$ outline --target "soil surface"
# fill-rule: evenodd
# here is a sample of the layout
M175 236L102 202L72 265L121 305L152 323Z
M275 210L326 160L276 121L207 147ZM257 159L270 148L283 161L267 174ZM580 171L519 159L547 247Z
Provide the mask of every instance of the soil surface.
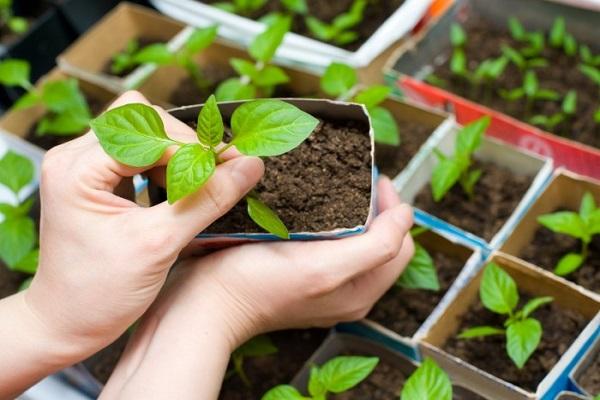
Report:
M357 40L349 44L340 47L350 50L356 50L371 37L371 36L404 2L404 0L369 0L368 4L365 8L362 22L351 30L357 32L358 36ZM306 1L311 16L315 17L326 23L331 23L335 17L348 11L355 0L338 0L334 1L310 0ZM256 12L246 16L253 19L258 19L272 12L286 12L286 10L282 5L280 0L268 0L264 6ZM295 15L291 31L304 36L313 37L304 22L303 16ZM200 2L211 4L221 2L221 0L203 0Z
M121 78L126 76L135 70L138 67L136 66L131 67L117 74L112 72L112 65L115 57L120 53L126 50L126 47L123 47L119 52L114 55L110 60L108 60L102 69L102 72L106 74L116 76ZM147 46L154 44L163 42L159 39L147 37L138 37L134 38L138 43L139 47L137 48L140 50Z
M401 141L400 146L393 146L376 143L375 154L376 165L381 173L386 175L392 179L399 174L416 154L422 145L428 138L432 132L431 128L418 123L404 120L397 120Z
M304 364L322 343L328 333L328 329L311 329L307 330L294 330L269 333L268 335L278 349L277 353L268 356L251 358L246 359L244 363L244 370L253 384L250 388L244 385L240 378L236 375L226 380L223 384L219 398L221 400L259 400L269 389L280 384L289 384L295 375L300 371Z
M460 272L465 263L461 260L447 255L443 253L427 249L433 260L437 270L441 289L437 292L427 290L407 289L396 286L392 287L374 306L367 318L379 323L402 336L409 337L415 333L435 308Z
M553 271L561 257L570 252L581 252L581 243L579 240L567 235L555 233L548 229L540 226L533 238L520 254L521 258L545 269ZM564 277L575 283L595 292L600 292L600 236L596 235L590 244L589 249L589 254L584 264L576 271Z
M28 276L22 273L12 271L0 260L0 299L13 295L17 292L21 284Z
M255 189L261 200L276 212L291 232L314 232L327 231L339 228L352 228L365 223L369 212L371 185L371 154L367 151L370 145L366 126L360 126L355 122L326 121L321 123L307 140L294 150L281 156L265 159L265 174ZM227 214L203 232L212 233L263 232L248 216L244 199L243 200Z
M437 217L478 236L489 242L508 219L513 212L533 181L533 177L522 175L517 175L507 169L488 162L476 161L474 168L482 169L483 173L474 190L475 195L473 199L469 199L459 184L455 185L440 202L436 203L433 199L430 184L425 186L416 197L414 205L419 208Z
M561 51L550 47L548 43L542 56L549 62L547 67L537 68L536 73L539 80L540 88L556 90L562 97L557 101L536 101L530 109L524 100L509 102L503 99L498 93L498 89L512 89L522 86L523 74L513 64L509 65L501 77L487 88L474 88L462 78L455 77L449 69L449 49L444 58L448 60L434 69L435 74L446 81L445 88L455 93L526 122L534 115L542 114L549 116L561 111L562 98L571 90L577 90L577 111L576 116L552 129L552 133L600 148L600 124L595 124L593 116L600 104L600 91L589 78L579 71L578 67L581 62L579 55L570 58ZM482 60L501 56L501 45L508 45L516 49L525 47L513 40L506 29L495 29L494 25L481 18L472 18L464 27L467 33L466 53L470 71L475 70Z
M456 356L485 371L527 390L534 391L539 384L577 337L588 321L585 317L574 311L562 309L555 302L535 310L532 316L540 321L543 328L543 335L539 346L521 370L517 368L507 355L505 347L506 343L504 335L489 336L481 339L461 340L455 336L451 337L443 347L445 351ZM462 319L456 335L465 329L476 326L485 325L502 327L505 318L489 311L478 301ZM521 295L520 308L531 297Z
M227 65L202 65L202 75L208 83L205 87L200 88L191 77L187 77L179 82L178 86L174 89L169 98L169 102L176 106L183 106L204 103L209 96L215 92L220 83L231 77L235 77L235 73L231 67Z
M579 381L580 385L589 393L593 395L600 395L600 351L593 361L585 370Z
M115 368L126 345L130 335L126 333L107 347L83 361L83 363L89 371L100 383L104 384L107 382Z

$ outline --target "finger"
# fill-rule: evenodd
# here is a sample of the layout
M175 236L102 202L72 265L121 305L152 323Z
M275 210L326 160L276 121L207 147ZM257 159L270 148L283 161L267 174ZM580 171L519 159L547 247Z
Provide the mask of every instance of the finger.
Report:
M377 192L378 208L379 212L383 211L398 205L401 203L400 199L390 179L387 176L383 175L379 179L377 185Z

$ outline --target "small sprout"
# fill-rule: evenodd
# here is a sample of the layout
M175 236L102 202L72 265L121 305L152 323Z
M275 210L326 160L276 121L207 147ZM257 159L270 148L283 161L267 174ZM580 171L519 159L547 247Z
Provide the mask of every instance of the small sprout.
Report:
M537 218L539 223L554 232L565 234L580 240L582 244L580 252L572 252L565 255L560 259L554 270L555 274L562 276L569 275L581 267L585 261L589 253L588 249L594 235L600 234L600 208L597 207L593 196L590 192L586 192L582 199L579 212L574 212L564 211L543 215Z
M536 32L528 33L526 37L526 42L528 46L522 49L521 52L525 57L531 58L536 57L541 55L544 49L545 45L545 38L543 32Z
M594 121L598 124L600 124L600 108L599 108L595 111L594 116Z
M531 69L547 67L549 62L545 59L540 57L529 59L525 57L519 52L511 47L504 45L502 45L501 49L504 56L505 57L522 71L526 71Z
M282 5L291 13L295 14L304 15L308 14L308 6L306 2L306 0L280 0Z
M436 269L432 257L422 245L415 241L415 250L412 258L404 271L396 282L397 286L407 289L419 289L435 291L440 291L440 285ZM411 231L411 235L414 239L426 230L423 228L416 228Z
M549 42L552 47L559 48L563 46L566 35L567 34L566 29L566 25L565 21L563 17L557 17L554 21L550 33Z
M437 150L436 154L440 160L433 171L431 179L431 185L433 197L436 202L441 201L446 194L456 183L460 184L464 192L472 199L474 195L474 188L480 177L481 177L482 171L478 169L471 170L472 162L472 156L482 143L483 136L491 121L490 116L485 116L463 127L457 136L454 153L452 156L447 156Z
M579 70L597 85L600 86L600 69L589 65L581 64L583 65L579 65Z
M211 96L202 108L198 117L197 130L198 143L182 143L167 137L161 118L153 108L142 104L130 104L113 109L106 112L90 122L92 128L106 153L119 162L134 167L148 167L156 163L164 154L167 148L174 146L179 147L167 165L166 177L167 189L167 199L170 205L199 190L215 172L216 165L222 162L219 156L230 147L235 146L240 153L250 156L265 157L277 156L292 150L301 144L313 131L318 123L317 119L288 103L278 100L258 100L244 103L235 110L231 118L231 131L233 138L227 145L221 145L224 129L222 118L215 97ZM249 215L259 226L284 239L289 238L289 233L278 216L257 198L253 193L246 197Z
M511 35L514 40L519 42L527 40L527 33L525 29L518 19L514 17L510 17L508 20L508 25L509 31Z
M565 54L571 57L575 56L577 54L578 46L578 45L573 35L567 34L565 37L563 47Z
M580 57L584 65L585 64L594 67L599 67L600 65L600 55L595 55L593 54L588 46L582 45L579 50L580 50Z
M425 79L425 81L430 84L436 86L443 88L448 86L448 82L442 78L433 73L430 73Z
M13 11L13 0L2 0L0 3L0 25L4 25L11 31L16 34L22 34L26 32L29 28L29 24L27 20L22 17L14 16Z
M500 94L505 100L514 101L524 98L527 100L528 108L531 108L532 103L537 100L547 100L554 101L559 99L560 95L555 91L541 88L535 72L530 70L525 73L522 86L511 90L500 90Z
M538 308L553 301L553 297L537 297L530 300L518 311L517 307L519 302L519 295L516 284L512 277L496 264L490 263L485 268L479 290L481 302L490 311L500 315L505 315L507 318L502 328L489 326L480 326L467 329L459 334L458 339L466 339L481 338L493 335L505 335L507 354L517 367L521 369L539 345L542 335L542 326L538 320L529 316Z
M529 119L529 122L534 125L542 126L550 131L563 122L575 116L577 101L577 94L575 90L570 90L562 101L561 111L549 116L543 115L536 115Z
M463 28L457 23L453 23L451 26L450 35L450 39L453 49L453 51L450 62L450 69L452 73L458 76L465 77L469 76L465 51L465 47L467 42L467 35Z
M267 0L234 0L230 1L224 1L215 3L212 5L223 10L229 12L242 15L248 15L258 10L264 6L267 2Z
M253 358L262 357L274 354L278 352L278 348L273 343L269 337L265 335L261 335L249 340L234 351L231 356L231 363L233 368L227 372L225 379L237 374L245 385L248 387L252 386L252 383L248 377L244 369L244 363L247 358Z
M472 79L476 84L482 84L480 83L489 84L495 82L503 73L505 69L508 64L508 58L504 57L500 57L496 59L487 59L481 62L473 74Z
M306 25L313 36L318 39L326 42L330 42L342 46L354 42L359 38L359 34L355 31L351 30L363 20L363 16L364 10L368 3L368 0L355 0L348 11L337 16L333 20L330 24L322 21L312 16L307 16L305 20Z
M326 400L328 394L338 394L346 392L353 388L363 381L370 375L377 365L380 360L376 357L348 356L338 356L328 361L320 367L315 365L311 367L308 389L309 397L304 396L294 387L290 385L279 385L271 389L262 396L261 400L280 400L284 399L295 400Z
M447 374L430 358L426 358L423 362L411 375L406 381L402 390L400 400L452 400L453 389L451 381Z

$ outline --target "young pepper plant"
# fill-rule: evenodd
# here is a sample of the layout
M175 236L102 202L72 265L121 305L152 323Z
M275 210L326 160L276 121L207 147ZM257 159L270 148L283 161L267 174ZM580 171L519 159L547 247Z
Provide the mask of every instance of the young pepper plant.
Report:
M375 357L347 356L338 356L328 361L320 367L315 365L311 367L308 389L309 397L304 396L294 387L290 385L280 385L273 388L263 395L262 400L326 400L329 394L338 394L346 392L355 387L369 376L378 364L379 359Z
M491 121L490 116L485 116L464 126L458 133L456 138L454 154L450 156L445 155L439 151L435 153L440 160L433 171L431 179L431 185L433 198L437 202L443 199L446 194L455 184L459 183L465 193L471 198L474 196L474 188L483 173L480 169L470 169L473 163L472 156L477 149L481 146L483 136Z
M541 31L531 32L526 31L525 29L518 19L514 17L510 17L508 20L508 29L510 34L515 41L525 44L525 47L518 51L526 58L539 57L545 48L545 36Z
M529 119L530 124L541 126L549 130L553 129L558 125L574 117L576 113L577 99L577 92L571 89L563 99L560 111L549 116L545 115L536 115Z
M588 256L589 251L588 249L594 235L600 234L600 208L597 207L593 196L590 192L586 192L581 201L579 212L565 211L542 215L537 218L540 224L554 232L568 235L581 241L581 250L578 252L572 252L565 255L561 258L555 267L554 271L556 275L565 276L571 274L582 266Z
M490 326L480 326L467 329L459 334L459 339L466 339L481 338L494 335L506 335L506 349L509 357L519 369L523 367L540 343L542 335L542 327L540 322L530 315L540 307L553 301L553 297L537 297L530 300L518 311L517 307L519 302L519 295L516 283L511 276L495 263L489 263L484 270L479 292L481 301L485 308L492 312L507 317L502 328Z
M415 252L412 258L408 264L405 270L396 282L396 286L407 289L419 289L435 291L440 290L440 285L435 265L431 256L421 244L414 240ZM415 240L421 234L428 230L422 227L416 227L411 230L411 236Z
M292 150L301 144L313 131L318 124L317 119L288 103L278 100L258 100L244 103L235 110L231 118L231 130L233 138L227 145L220 144L223 138L224 128L223 121L215 97L211 96L200 111L197 123L197 133L198 143L182 143L168 137L158 113L151 107L141 104L130 104L110 110L93 120L90 124L106 153L119 162L134 167L148 167L157 162L169 146L179 147L168 163L166 172L167 200L171 204L199 190L213 174L217 164L221 162L220 155L230 147L235 146L239 152L248 156L267 157L280 155ZM279 217L253 194L248 194L246 198L248 215L262 228L281 238L289 238L288 230Z
M11 31L17 34L21 34L26 32L29 26L28 20L22 17L15 16L12 10L13 0L0 0L0 24L7 27Z
M541 88L536 74L534 71L530 70L525 73L522 86L511 90L500 90L500 94L505 100L512 101L516 101L524 98L526 102L526 109L529 113L533 107L534 102L540 100L555 101L560 98L560 94L553 90Z
M267 2L267 0L233 0L231 1L225 1L219 2L212 4L213 6L223 10L229 12L241 15L248 15L258 10L264 6Z
M346 45L356 41L360 35L351 29L356 26L364 19L364 11L368 3L368 0L354 0L349 10L335 17L330 24L320 20L315 17L309 15L305 19L306 26L314 37L320 40L333 43L337 45Z
M65 136L79 134L87 128L91 117L91 113L86 101L78 86L77 79L63 79L44 82L40 89L35 88L30 81L30 66L27 61L16 59L8 59L0 63L0 84L10 87L19 87L27 91L13 106L15 110L28 108L39 105L43 106L46 110L46 114L37 124L36 133L40 135L47 134Z
M566 23L563 17L557 17L554 21L549 34L549 40L550 46L558 49L562 49L566 55L570 56L574 56L577 54L578 46L576 40L572 35L568 33L566 27Z
M251 358L262 357L274 354L278 352L278 348L273 343L269 337L265 335L260 335L251 339L239 347L232 353L231 358L232 369L227 372L225 379L227 379L237 374L245 385L248 387L252 386L252 383L248 377L244 369L244 363L247 358Z
M359 88L358 83L358 74L353 68L345 64L335 62L329 65L321 79L320 84L322 90L327 94L340 100L347 101L351 101L365 105L369 113L373 126L375 141L379 143L395 146L400 145L400 137L396 121L390 111L379 105L391 94L391 89L383 85L375 85L363 88Z
M401 392L400 400L422 400L426 399L445 400L451 400L453 392L452 384L450 379L444 370L442 370L431 358L426 358L423 362L411 375L406 381Z

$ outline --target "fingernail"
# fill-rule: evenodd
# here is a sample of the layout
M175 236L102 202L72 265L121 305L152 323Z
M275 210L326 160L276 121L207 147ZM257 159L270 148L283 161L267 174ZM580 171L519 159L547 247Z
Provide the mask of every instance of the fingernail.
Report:
M264 171L264 165L262 160L257 157L253 157L243 156L230 161L234 163L231 173L232 178L236 184L243 188L250 188L256 185L262 176Z

